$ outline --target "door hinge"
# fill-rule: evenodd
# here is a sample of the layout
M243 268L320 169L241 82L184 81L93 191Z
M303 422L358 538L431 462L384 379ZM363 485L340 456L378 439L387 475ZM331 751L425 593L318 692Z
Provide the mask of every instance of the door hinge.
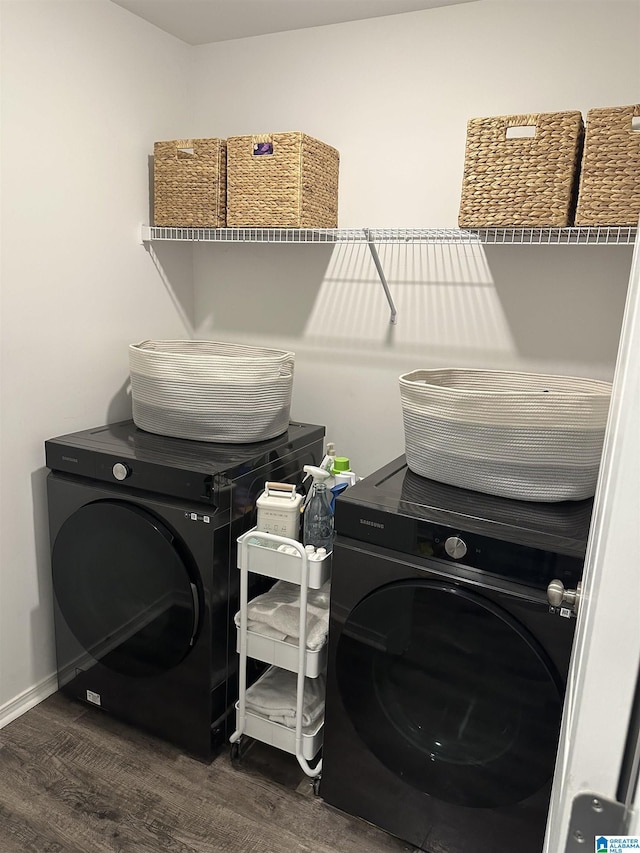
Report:
M586 853L595 849L594 842L597 837L604 836L625 835L628 823L628 813L624 804L608 799L597 794L583 793L575 797L572 808L569 830L565 853Z

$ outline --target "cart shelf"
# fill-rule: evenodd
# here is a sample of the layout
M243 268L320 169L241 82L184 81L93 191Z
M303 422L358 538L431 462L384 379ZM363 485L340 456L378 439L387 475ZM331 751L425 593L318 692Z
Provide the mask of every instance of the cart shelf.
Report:
M243 734L247 736L291 754L297 755L295 729L291 729L245 710L245 722ZM312 761L319 751L322 745L323 729L323 719L318 724L315 732L308 733L303 731L301 738L301 748L299 752L306 761ZM236 702L236 709L239 709L239 702Z
M246 635L247 639L246 653L248 657L297 673L299 666L299 647L298 643L271 638L248 630ZM319 650L306 649L305 677L315 678L325 671L328 646L326 642ZM237 651L240 652L240 637L238 631L237 644Z
M262 742L294 755L299 751L302 757L307 761L311 761L318 753L322 745L324 713L313 726L306 728L301 728L298 749L296 742L297 736L296 729L271 720L250 710L245 710L244 719L244 734ZM247 692L247 695L263 681L268 678L273 669L273 666L263 674ZM235 707L239 713L240 700L238 700Z
M300 546L299 542L283 537L276 537L272 534L265 534L253 528L238 539L238 553L239 569L244 568L248 571L275 579L300 584L302 569L300 551L295 555L279 551L273 545L285 544L292 546ZM319 589L330 578L332 554L328 554L321 560L308 560L308 588Z

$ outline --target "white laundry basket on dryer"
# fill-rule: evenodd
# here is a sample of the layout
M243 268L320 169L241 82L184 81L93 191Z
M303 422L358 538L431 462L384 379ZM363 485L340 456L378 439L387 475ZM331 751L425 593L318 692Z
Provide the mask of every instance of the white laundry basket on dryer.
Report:
M451 369L417 370L402 375L399 380L403 415L407 464L414 473L443 483L491 494L531 501L579 500L592 496L595 491L611 394L611 384L603 381L565 376L455 368Z
M248 443L263 441L280 435L288 429L294 370L294 352L230 343L187 340L147 340L129 347L133 420L138 427L150 432L180 438L211 442Z

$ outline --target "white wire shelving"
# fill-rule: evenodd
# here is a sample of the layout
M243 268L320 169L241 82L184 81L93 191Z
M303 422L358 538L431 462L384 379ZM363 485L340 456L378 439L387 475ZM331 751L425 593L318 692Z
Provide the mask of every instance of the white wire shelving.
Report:
M304 244L373 243L381 244L398 243L427 243L504 245L634 245L637 227L625 226L574 227L564 228L491 228L465 229L442 228L408 229L365 228L337 229L257 228L221 228L217 229L155 226L142 226L142 241L172 241L228 243L300 243Z
M419 244L471 246L585 246L589 245L630 246L635 242L637 228L629 226L604 226L553 228L488 228L466 229L440 228L414 229L355 228L347 229L246 228L197 228L142 225L141 236L143 244L159 241L202 243L341 244L366 244L370 251L390 308L390 324L396 324L397 313L377 250L377 245L404 244Z

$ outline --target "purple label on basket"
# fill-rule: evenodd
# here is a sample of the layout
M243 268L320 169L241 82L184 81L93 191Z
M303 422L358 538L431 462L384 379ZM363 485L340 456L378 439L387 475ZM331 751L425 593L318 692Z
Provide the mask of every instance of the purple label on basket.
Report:
M254 156L269 154L273 154L273 143L269 142L262 142L260 143L255 143L253 147L253 152Z

